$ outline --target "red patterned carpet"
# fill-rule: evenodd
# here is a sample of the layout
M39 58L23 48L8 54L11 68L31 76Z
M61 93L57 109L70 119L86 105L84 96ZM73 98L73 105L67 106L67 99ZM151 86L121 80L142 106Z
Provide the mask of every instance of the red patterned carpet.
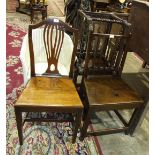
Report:
M6 56L7 56L6 60L7 66L6 70L7 74L7 81L6 86L7 84L7 88L6 90L7 94L9 94L14 90L12 89L19 88L23 83L23 79L21 63L19 58L20 50L22 43L22 41L23 37L26 33L20 30L20 28L14 26L13 30L11 25L7 25L7 51Z
M97 138L86 138L83 143L78 140L76 144L71 144L70 141L72 137L72 131L71 124L69 123L25 123L23 128L24 136L24 143L21 147L19 144L17 133L15 117L14 113L14 109L13 107L17 97L21 92L23 88L23 79L22 68L19 56L23 38L26 33L19 27L14 24L7 23L7 30L6 34L7 40L7 46L6 44L7 51L6 58L7 66L6 70L7 74L6 73L7 80L6 84L7 104L6 124L7 134L7 155L15 155L17 154L24 155L72 155L79 154L88 155L86 154L93 155L102 154L101 150L99 146ZM55 114L58 118L60 115Z

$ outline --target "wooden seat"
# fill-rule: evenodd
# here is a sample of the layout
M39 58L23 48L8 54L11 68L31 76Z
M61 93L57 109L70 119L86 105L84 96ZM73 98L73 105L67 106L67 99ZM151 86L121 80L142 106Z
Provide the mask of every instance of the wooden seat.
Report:
M121 109L122 107L125 108L131 107L131 105L132 103L135 107L137 103L137 106L141 105L141 101L142 103L143 101L136 92L135 92L120 78L116 78L109 76L105 76L103 77L96 77L84 80L84 84L86 89L87 97L88 95L89 104L92 106L98 106L99 109L102 108L104 109L119 108Z
M41 106L47 108L51 107L55 108L54 107L64 108L64 106L67 107L77 107L81 108L81 102L77 93L73 82L72 79L66 78L61 78L37 77L33 77L29 82L16 103L16 107L19 106L33 107L34 106Z
M72 79L74 66L76 48L77 44L77 34L78 30L72 28L63 22L57 19L53 18L54 19L48 19L38 24L29 26L29 35L28 33L29 41L30 57L31 77L22 93L15 104L15 112L18 132L20 144L21 145L23 144L22 127L23 126L22 115L23 112L54 112L69 113L73 115L73 119L67 120L60 120L60 118L55 119L35 118L30 118L29 121L54 121L58 122L69 121L74 121L73 128L73 137L72 142L75 143L78 129L80 126L82 113L83 109L83 105L79 97L75 87ZM69 71L68 76L66 75L64 76L60 74L59 61L60 57L63 58L61 54L67 52L63 50L61 48L65 46L64 36L69 35L65 32L72 34L72 37L68 36L72 41L74 46L71 54L66 55L66 59L60 63L64 63L69 55L69 62L67 62L69 66ZM42 74L36 74L35 70L35 66L38 61L43 62L47 64L45 70ZM41 31L37 31L40 37L34 38L33 31L37 29ZM38 47L42 41L41 50L39 51L37 47L37 53L34 45L34 40ZM39 57L39 59L36 59L37 56L39 56L38 52L44 53L40 55L46 55L46 57ZM25 118L24 122L29 119ZM44 44L44 48L42 47Z
M135 121L137 116L143 107L144 106L144 102L142 98L121 79L121 76L127 53L127 44L129 37L129 31L130 23L115 16L108 17L108 14L101 14L103 18L99 18L99 14L95 17L90 18L90 15L88 19L86 14L86 18L89 22L89 27L87 47L86 51L86 55L83 63L84 65L83 70L82 81L80 89L80 95L83 100L84 108L83 121L83 125L81 129L81 140L90 135L96 136L104 134L108 134L120 132L124 131L127 135L131 133L131 128ZM107 128L103 130L93 131L87 131L93 113L99 111L114 111L122 123L123 127L113 128ZM133 114L132 112L131 117L128 121L121 116L120 110L125 110L128 109L133 109ZM100 26L106 26L105 31L94 32L96 22L100 22ZM115 31L117 27L119 27L119 31Z

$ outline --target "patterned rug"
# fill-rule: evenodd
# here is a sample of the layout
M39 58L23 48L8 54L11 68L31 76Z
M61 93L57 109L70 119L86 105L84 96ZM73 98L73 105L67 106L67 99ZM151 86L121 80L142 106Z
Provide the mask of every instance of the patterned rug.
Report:
M19 145L14 110L14 104L17 98L21 93L23 89L23 76L21 63L19 57L20 50L22 43L23 38L27 31L26 19L22 21L20 28L18 25L19 19L14 19L14 23L11 18L7 18L7 27L6 25L7 30L6 35L7 39L7 43L6 48L7 46L6 63L7 63L6 74L7 79L6 86L6 93L7 97L6 103L7 110L6 119L7 125L6 123L7 135L7 155L73 155L77 154L88 155L86 154L93 155L102 154L97 138L86 138L82 143L77 137L77 143L73 144L71 143L72 133L72 127L70 123L44 123L46 122L40 123L25 123L23 129L24 142L22 146ZM60 115L56 117L62 117ZM79 138L79 132L78 135Z

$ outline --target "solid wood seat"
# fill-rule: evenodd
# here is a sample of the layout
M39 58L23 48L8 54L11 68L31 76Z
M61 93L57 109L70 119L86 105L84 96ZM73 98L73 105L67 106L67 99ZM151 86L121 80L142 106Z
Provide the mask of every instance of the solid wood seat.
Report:
M96 77L84 80L84 83L88 99L90 105L93 106L99 106L98 108L108 109L112 109L119 108L119 109L127 107L125 108L127 108L131 107L132 102L135 107L136 103L138 107L139 106L141 105L143 101L139 95L134 91L120 78L115 78L108 76L104 76L106 77Z
M29 107L40 106L49 108L50 107L55 107L64 108L64 106L67 107L77 107L82 108L83 106L77 92L73 82L72 79L66 78L57 78L39 77L35 77L31 78L26 87L24 90L16 103L16 106L20 107L21 106L25 106Z
M136 120L136 119L144 105L144 102L142 98L133 90L120 78L113 77L109 77L105 76L105 77L86 79L84 79L82 88L81 88L84 95L84 103L83 101L84 106L83 125L81 129L81 135L80 139L82 140L87 136L97 136L106 134L110 134L114 133L123 132L123 131L127 134L132 134L130 130L132 129L132 126ZM112 128L107 128L102 130L88 131L87 130L90 123L91 125L91 118L94 113L99 111L114 111L117 116L121 122L123 126L122 127ZM121 110L125 110L127 109L134 109L128 121L124 118L124 116L118 111Z
M40 112L40 114L45 113L48 117L48 113L62 113L67 116L69 113L72 117L72 119L68 118L64 120L65 119L59 117L54 119L50 118L42 118L38 117L33 119L33 115L29 120L28 117L23 121L41 121L45 122L49 121L60 122L73 122L73 129L72 142L75 143L77 135L78 129L80 126L83 109L83 105L77 92L72 79L73 75L74 66L75 60L75 54L77 49L78 37L78 30L70 27L70 26L58 19L54 18L50 18L39 23L35 25L29 25L28 37L29 47L30 65L31 77L22 93L15 104L15 111L18 133L20 145L24 144L23 143L23 137L22 130L23 122L22 113L27 112L28 114L26 116L30 113ZM41 65L39 68L43 72L37 73L36 65L40 62L45 62L40 65L46 64L42 69ZM73 44L73 49L65 43L66 35ZM60 59L62 64L65 68L60 67ZM34 35L37 28L37 32L38 36ZM69 72L63 74L65 69ZM71 37L65 32L73 35ZM66 54L65 52L69 52ZM38 47L41 46L41 48ZM63 47L66 46L66 48Z

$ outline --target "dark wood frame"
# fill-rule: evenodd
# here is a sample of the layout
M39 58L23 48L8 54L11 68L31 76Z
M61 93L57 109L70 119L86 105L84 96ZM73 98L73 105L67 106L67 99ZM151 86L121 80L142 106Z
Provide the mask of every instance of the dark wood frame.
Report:
M18 5L20 5L16 8L16 12L19 12L25 14L30 15L31 13L30 7L26 8L21 8L20 0L18 0ZM31 2L31 0L30 0L30 4Z
M110 0L106 2L104 1L97 1L99 0L95 1L97 0L92 0L91 5L91 11L94 12L102 10L106 10L106 7L111 4L113 3L111 2L110 1Z
M93 105L89 104L89 101L87 95L86 85L85 80L87 80L88 75L110 75L117 78L121 79L121 76L125 61L127 53L127 44L128 40L130 37L129 29L130 29L131 24L129 23L125 20L121 19L114 14L108 13L96 13L86 12L80 11L80 14L85 17L85 20L87 20L89 26L87 46L85 60L84 71L82 77L82 81L80 89L80 95L82 96L80 97L84 99L83 105L84 103L83 125L81 129L81 140L83 140L86 136L91 135L96 136L106 134L116 133L120 132L125 131L126 134L132 134L131 130L137 117L143 108L144 106L142 98L135 102L130 102L126 104L122 105L121 103L114 104L106 106L98 104L97 103ZM122 25L123 31L122 29L122 34L117 35L113 35L117 38L121 38L121 40L118 58L118 64L116 60L116 68L107 70L100 72L99 71L95 72L90 72L88 65L91 54L90 52L92 47L91 41L92 41L94 37L98 36L99 37L110 37L111 25L114 23L118 23ZM88 125L90 124L90 119L92 115L93 112L102 111L107 111L109 110L113 110L116 114L124 126L120 128L116 128L101 130L99 131L87 132ZM109 25L107 30L106 33L97 33L93 32L93 22L95 22L96 21L106 22L110 24ZM123 117L118 111L118 110L122 110L120 109L135 109L129 121L127 122ZM105 47L107 47L107 43L105 40ZM109 18L104 18L104 16L109 16ZM78 70L76 74L78 75ZM123 17L126 18L126 15ZM103 20L102 18L103 15Z
M98 21L104 22L119 23L123 23L124 25L131 26L131 24L127 22L128 20L129 14L127 13L119 13L113 12L115 13L110 13L105 11L101 12L94 12L86 11L82 9L79 9L78 12L78 22L76 26L79 30L79 48L76 55L78 56L76 57L84 57L82 58L83 60L86 54L86 49L88 42L88 36L90 31L93 31L93 21L94 23ZM80 76L78 75L83 76L83 66L82 68L79 64L78 59L76 63L76 68L74 72L74 82L78 88L81 85L77 83L77 77ZM107 38L109 36L108 32L110 31L110 25L109 23L109 28L107 28L107 30L106 34L103 34L103 36L106 36L107 34ZM101 35L96 33L93 35ZM110 17L108 18L104 18L105 16ZM129 34L125 37L129 37L130 34ZM117 35L117 37L122 37L119 35ZM82 46L85 45L85 47ZM111 20L114 19L116 20ZM79 66L81 67L80 69ZM127 31L129 31L128 29ZM106 49L106 46L105 47Z

